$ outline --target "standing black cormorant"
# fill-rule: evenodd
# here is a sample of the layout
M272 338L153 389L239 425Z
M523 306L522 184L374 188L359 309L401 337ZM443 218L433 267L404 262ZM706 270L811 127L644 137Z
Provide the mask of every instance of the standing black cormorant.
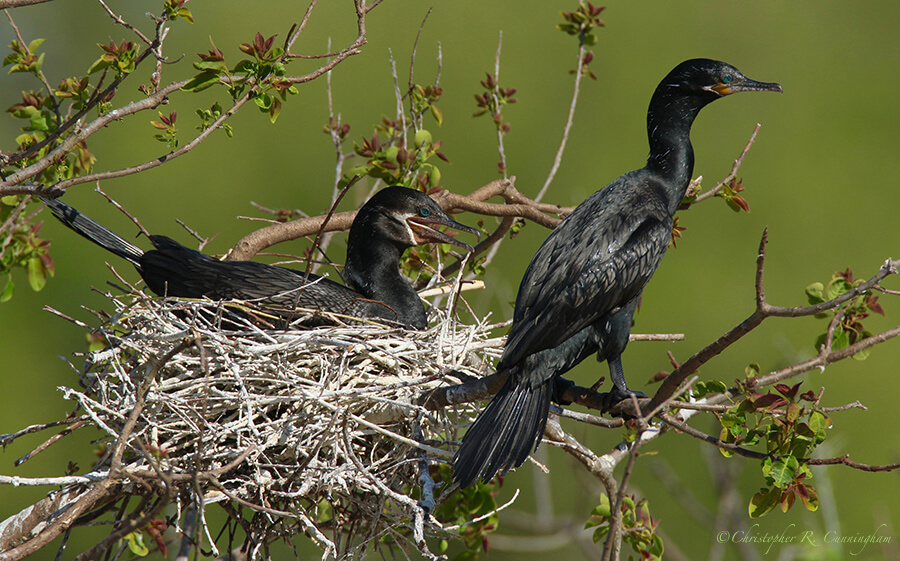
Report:
M627 344L633 316L642 291L657 268L671 240L673 218L691 180L694 158L689 134L693 121L704 106L726 95L743 91L782 91L780 84L754 82L726 63L705 59L692 59L679 64L659 83L650 102L647 118L650 154L646 167L626 173L585 200L547 238L527 268L517 296L513 324L496 371L509 371L508 380L470 427L454 460L454 481L464 487L479 479L486 481L522 464L541 441L557 378L591 354L608 362L614 389L604 397L608 406L632 394L626 385L620 357Z
M296 307L333 312L352 316L384 319L422 330L427 324L424 306L406 278L399 271L399 259L407 248L428 243L450 243L472 251L472 247L438 230L441 225L476 234L476 230L452 220L430 197L416 190L395 186L380 190L359 211L349 231L347 258L342 274L348 287L312 273L308 277L301 271L249 261L221 261L188 248L165 236L151 235L150 240L155 249L146 252L58 199L43 198L44 202L65 225L89 240L132 263L137 269L151 291L158 295L191 298L207 297L213 300L239 299L282 310Z

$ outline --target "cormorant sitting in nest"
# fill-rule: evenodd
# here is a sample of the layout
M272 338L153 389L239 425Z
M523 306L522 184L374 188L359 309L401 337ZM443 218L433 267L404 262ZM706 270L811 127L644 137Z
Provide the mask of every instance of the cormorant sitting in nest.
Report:
M155 249L146 252L58 199L42 198L55 216L68 227L98 245L133 263L151 291L160 296L252 301L282 318L291 316L290 309L297 307L331 312L358 317L385 319L411 328L422 329L427 326L424 306L409 282L399 271L399 259L407 248L428 243L450 243L472 251L472 247L438 230L441 225L476 234L476 230L454 221L430 197L416 190L395 186L378 191L359 211L349 231L347 259L342 275L347 286L313 274L308 276L302 271L250 261L221 261L188 248L165 236L148 236Z
M704 106L724 96L743 91L782 91L780 84L755 82L724 62L696 58L679 64L660 82L651 99L647 117L650 154L646 167L625 174L589 197L551 233L535 255L525 273L516 300L513 324L496 371L509 373L505 384L468 430L454 459L454 480L464 487L479 479L486 481L522 464L539 443L544 430L555 384L563 374L592 353L608 362L614 389L604 397L607 407L633 394L626 385L620 357L628 341L633 315L643 289L656 270L670 242L675 213L691 180L694 158L689 136L692 122Z

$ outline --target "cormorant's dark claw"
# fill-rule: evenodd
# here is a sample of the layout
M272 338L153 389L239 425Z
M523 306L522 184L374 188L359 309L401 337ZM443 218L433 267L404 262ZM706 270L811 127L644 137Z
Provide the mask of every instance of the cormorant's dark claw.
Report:
M631 400L632 395L637 399L643 399L648 397L647 395L640 391L631 390L624 393L620 391L617 387L613 387L609 392L600 393L600 400L602 407L602 412L606 413L616 405L625 400Z

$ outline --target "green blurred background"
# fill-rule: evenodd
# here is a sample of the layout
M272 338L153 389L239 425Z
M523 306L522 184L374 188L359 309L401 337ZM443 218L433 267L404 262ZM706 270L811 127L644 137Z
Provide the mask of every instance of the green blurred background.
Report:
M751 78L782 83L784 95L737 95L706 108L694 126L695 170L708 188L728 173L756 123L764 125L740 172L752 213L736 215L716 198L681 216L686 236L669 254L645 294L634 332L685 332L686 343L633 343L623 360L633 387L668 365L667 349L681 361L751 313L756 249L764 227L770 228L766 283L768 300L777 305L805 305L804 287L849 266L859 276L870 277L887 257L900 255L898 171L900 60L900 3L687 1L608 2L592 68L600 81L584 81L576 120L562 166L546 200L572 206L625 171L643 166L646 156L645 110L654 86L680 60L701 56L729 61ZM432 83L440 46L443 126L435 131L453 165L442 165L444 187L465 194L496 178L496 138L489 120L472 118L479 79L493 69L499 31L503 32L500 85L517 89L518 102L503 113L513 126L505 141L509 169L522 193L534 196L544 181L559 143L571 93L577 41L555 29L559 10L575 10L577 1L435 1L418 46L416 82ZM188 155L146 173L103 183L102 188L138 216L149 231L190 241L173 219L179 218L204 235L219 235L206 251L221 253L255 226L235 216L258 214L248 202L318 214L328 209L335 151L321 129L327 118L325 80L301 86L274 126L253 107L245 107L232 121L234 140L218 133ZM823 507L811 514L798 503L787 516L775 511L753 525L744 506L763 481L755 460L725 459L688 436L671 434L647 447L660 453L637 461L632 490L648 498L674 559L704 559L715 554L717 533L730 527L709 517L720 501L713 482L724 461L737 486L738 526L759 534L816 532L816 546L777 545L740 553L734 544L724 546L724 559L842 559L859 552L860 546L837 548L823 544L824 532L892 536L890 547L867 545L855 559L899 559L900 478L897 473L864 473L840 467L814 471ZM110 307L90 289L113 278L104 264L110 257L48 219L42 232L51 239L58 273L41 293L31 293L20 271L14 300L0 306L0 433L56 419L72 408L55 388L77 383L62 358L85 348L84 331L42 310L46 304L85 321L91 318L81 307ZM831 407L859 400L869 408L836 414L825 452L876 465L898 461L896 376L900 346L896 339L875 349L866 362L847 361L807 375L806 390L827 387L822 403ZM354 140L372 134L371 125L395 112L390 53L404 82L416 33L430 5L416 1L388 0L370 15L368 45L333 73L333 101ZM210 37L232 63L241 56L236 47L259 31L283 40L291 23L303 18L303 2L191 1L196 24L175 23L164 54L185 61L165 68L164 83L191 76L195 53L208 51ZM82 73L101 54L96 43L131 38L91 1L61 0L11 12L26 39L46 38L44 71L55 86L63 77ZM771 320L702 370L701 378L733 381L751 361L768 371L810 357L823 320ZM583 491L579 465L557 450L543 450L553 473L536 501L530 466L508 477L499 500L505 502L517 486L526 491L514 508L527 514L536 502L579 525L597 502L596 482ZM507 319L522 271L547 232L532 224L502 250L485 277L487 289L468 298L476 311ZM145 113L93 136L88 146L98 158L97 171L132 165L164 154ZM87 470L92 458L88 434L77 434L17 469L11 464L49 434L20 439L2 453L0 474L30 476L59 476L71 459ZM539 518L511 513L502 533L527 535L519 540L496 538L488 559L594 558L600 550L572 545L539 551L553 540L533 541ZM317 8L295 51L319 54L356 36L351 1L328 0ZM68 192L66 201L124 233L132 226L86 184ZM165 112L178 110L181 142L187 142L197 123L194 110L226 97L214 89L197 96L176 95ZM39 498L47 489L0 488L0 520ZM147 31L145 11L159 12L161 2L109 1L110 8ZM0 77L0 100L8 106L37 84L23 73ZM620 432L573 426L575 433L601 454L620 441ZM888 317L872 317L865 326L874 333L897 325L900 310L895 298L881 297ZM137 97L136 86L148 80L149 66L123 84L116 105ZM572 376L586 384L607 370L587 360ZM17 123L0 118L1 149L12 150ZM76 534L68 546L73 555L93 542ZM310 71L314 63L298 62L288 68L293 75ZM0 39L6 46L15 37L4 21ZM696 504L670 492L672 486L686 491ZM717 433L712 421L700 420L696 427ZM342 261L341 243L332 245L331 257ZM897 291L900 284L894 277L884 284ZM533 552L502 551L517 545Z

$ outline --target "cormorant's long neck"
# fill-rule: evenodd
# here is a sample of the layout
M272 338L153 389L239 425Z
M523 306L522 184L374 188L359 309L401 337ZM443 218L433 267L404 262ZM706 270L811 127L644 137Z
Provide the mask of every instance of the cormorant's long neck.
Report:
M425 312L418 296L408 281L399 271L399 261L405 247L384 239L373 238L367 233L362 233L351 231L348 243L347 259L342 274L347 285L369 299L383 302L397 312L399 321L411 325L425 325Z
M674 215L684 196L692 175L694 163L694 154L690 139L691 126L698 113L707 102L698 98L681 95L665 90L657 90L651 101L647 119L650 154L646 168L661 177L665 186L669 212Z

